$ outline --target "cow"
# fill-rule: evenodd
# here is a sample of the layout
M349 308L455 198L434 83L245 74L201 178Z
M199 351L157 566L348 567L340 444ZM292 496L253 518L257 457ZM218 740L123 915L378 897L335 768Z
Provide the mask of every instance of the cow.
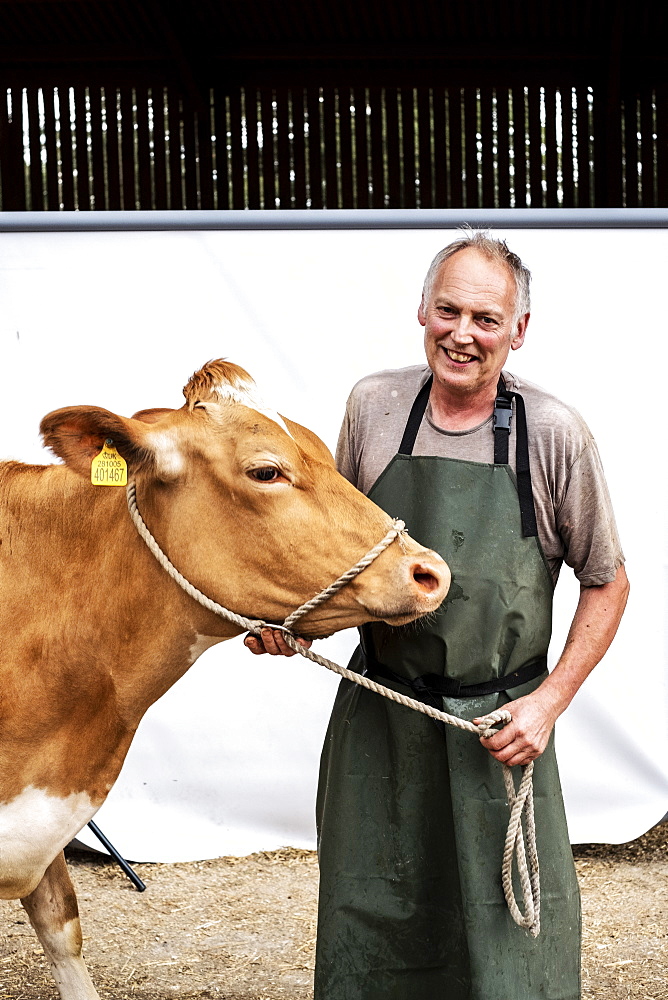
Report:
M49 413L40 424L44 442L62 462L44 466L0 462L0 898L20 898L46 954L62 1000L93 1000L98 996L83 962L77 901L64 861L63 848L100 808L115 781L142 715L206 649L243 631L196 602L160 566L130 521L124 488L93 485L90 468L106 443L126 463L141 515L162 550L185 577L209 598L238 614L278 623L351 567L389 531L390 518L337 473L328 450L315 434L263 405L251 376L236 365L217 359L194 374L184 388L185 404L178 410L150 409L126 418L96 406L72 406ZM447 593L450 572L441 557L401 533L365 571L299 621L299 634L314 639L370 620L402 625L436 610Z

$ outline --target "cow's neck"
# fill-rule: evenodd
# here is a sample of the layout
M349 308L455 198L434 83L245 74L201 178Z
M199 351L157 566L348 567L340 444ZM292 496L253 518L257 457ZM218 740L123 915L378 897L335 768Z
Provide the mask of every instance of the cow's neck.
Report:
M76 660L96 649L96 668L112 681L119 711L130 728L134 728L147 708L183 674L205 648L239 631L211 614L182 592L158 564L138 535L128 515L124 489L92 487L64 467L51 467L20 476L20 517L17 503L8 502L9 522L3 527L9 539L14 578L20 580L18 590L25 589L24 599L33 603L40 598L34 592L35 580L41 581L44 592L59 595L58 608L45 607L40 629L44 644L52 650L61 670L76 670Z

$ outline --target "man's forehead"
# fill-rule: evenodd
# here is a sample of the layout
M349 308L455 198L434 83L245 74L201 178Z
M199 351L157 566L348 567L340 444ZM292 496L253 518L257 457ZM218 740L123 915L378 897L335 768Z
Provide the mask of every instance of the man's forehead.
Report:
M443 262L437 273L432 288L432 299L437 299L467 295L474 295L478 298L496 300L499 304L507 297L514 303L517 293L514 277L509 268L501 262L487 257L474 249L467 249L458 252Z

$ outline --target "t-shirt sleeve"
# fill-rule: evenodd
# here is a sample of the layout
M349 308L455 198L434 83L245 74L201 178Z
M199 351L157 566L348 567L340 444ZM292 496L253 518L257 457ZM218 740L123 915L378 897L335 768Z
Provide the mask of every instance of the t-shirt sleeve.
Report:
M570 468L562 501L555 512L558 531L564 546L564 561L573 569L578 580L584 586L595 586L613 581L619 567L624 561L611 502L599 454L594 440L590 437L588 442Z
M355 408L353 391L348 399L345 413L338 440L335 459L338 471L353 485L357 488L358 478L358 460L354 436L354 431L356 424L354 413Z

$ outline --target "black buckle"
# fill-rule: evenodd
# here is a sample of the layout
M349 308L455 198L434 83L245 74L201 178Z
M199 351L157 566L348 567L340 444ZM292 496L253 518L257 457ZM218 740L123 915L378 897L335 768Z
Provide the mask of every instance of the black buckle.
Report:
M427 693L431 693L423 675L409 681L410 686L415 694L420 695Z
M493 430L499 429L505 430L510 434L512 417L512 400L504 396L498 396L495 401L493 421Z
M417 677L409 683L414 692L420 695L424 694L459 698L462 685L461 679L453 678L432 674L428 674Z

